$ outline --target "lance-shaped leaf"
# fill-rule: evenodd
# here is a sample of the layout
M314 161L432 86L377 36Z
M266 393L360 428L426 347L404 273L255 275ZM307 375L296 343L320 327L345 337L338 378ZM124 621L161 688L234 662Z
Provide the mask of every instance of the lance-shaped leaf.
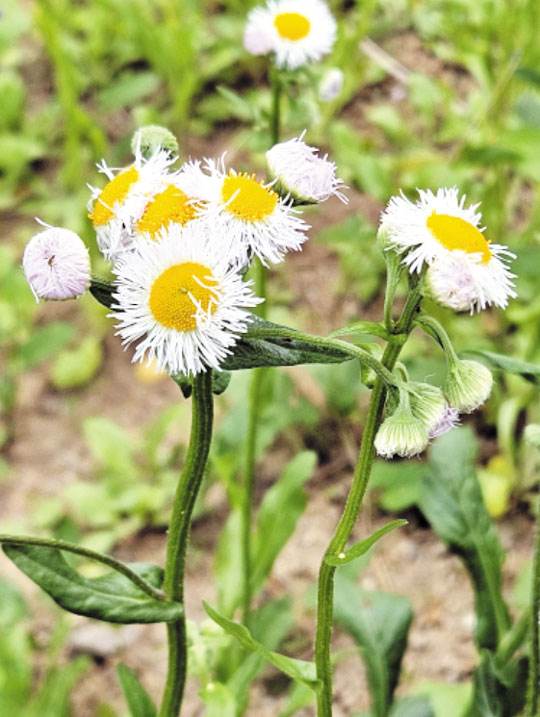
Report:
M401 661L406 647L408 633L413 615L412 608L409 600L402 596L379 592L364 591L348 578L339 577L339 573L336 579L335 610L335 618L360 646L366 667L372 702L371 714L375 717L387 717L394 691L398 681Z
M468 350L462 353L475 359L478 358L489 368L493 370L498 370L519 375L526 380L536 384L540 383L540 365L524 361L492 352L480 350Z
M337 566L344 565L363 555L382 537L389 532L408 523L408 521L403 519L397 519L387 524L373 533L371 536L357 543L345 552L337 554L329 554L323 559L328 565Z
M157 717L157 710L150 697L132 670L122 663L117 666L117 672L125 698L129 708L131 717Z
M3 545L4 552L17 566L23 572L53 598L61 607L70 612L92 618L114 623L139 623L174 622L183 616L183 607L180 603L154 598L147 594L127 577L117 572L111 572L97 578L85 578L70 566L58 549L48 547L28 545L13 545L8 543ZM159 589L163 580L163 570L157 566L141 563L134 563L127 566L130 570L138 575L153 587Z
M437 439L429 453L429 471L423 476L419 502L420 507L438 536L447 544L448 548L462 559L471 577L475 591L477 622L475 638L479 646L494 649L499 639L509 626L508 612L501 593L501 568L504 557L495 529L484 504L480 486L474 468L476 445L472 431L467 427L455 429Z
M246 627L230 620L219 613L203 600L203 605L209 616L229 634L235 638L245 650L259 654L276 667L293 679L305 684L317 692L320 687L320 682L316 677L316 668L315 663L288 657L269 650L263 645L254 639Z

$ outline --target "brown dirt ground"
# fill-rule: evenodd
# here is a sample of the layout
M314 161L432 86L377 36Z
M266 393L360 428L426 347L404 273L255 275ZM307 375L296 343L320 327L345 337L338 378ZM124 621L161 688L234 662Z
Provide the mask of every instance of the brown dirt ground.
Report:
M81 419L88 414L103 414L128 429L149 421L179 397L177 388L166 380L150 385L134 382L130 359L111 335L106 340L106 361L96 381L88 389L63 395L52 389L42 368L29 373L22 384L13 418L13 437L6 456L13 468L9 479L0 485L0 524L20 522L42 498L53 496L91 470L92 462L80 430ZM463 568L430 531L412 524L385 537L361 580L362 587L397 592L411 598L415 613L398 693L408 694L424 678L455 682L469 679L477 658L472 639L474 617L472 592ZM351 477L351 446L336 447L332 465L320 466L309 485L309 504L292 538L276 562L267 589L268 598L291 594L306 650L300 657L309 658L314 634L314 616L304 608L302 595L315 582L320 559L337 522ZM166 668L165 632L163 626L138 626L121 630L110 655L95 663L74 691L73 704L75 717L93 717L102 699L121 711L125 709L114 668L122 660L140 674L151 695L159 699ZM277 281L290 287L312 331L326 333L362 311L356 298L346 297L324 301L325 289L340 277L337 259L330 251L311 240L302 253L289 258ZM214 512L195 523L187 563L186 608L189 619L203 620L202 598L213 603L212 568L213 545L227 514L226 498L218 486L212 497ZM521 567L531 557L533 526L526 517L515 514L498 524L501 540L508 555L504 568L505 591L509 592ZM344 717L368 706L362 661L356 656L339 664L335 674L336 717ZM7 559L0 555L0 573L21 587L34 612L28 626L38 643L44 645L58 615L33 586ZM405 33L387 47L404 65L456 80L460 73L452 72L419 45L415 37ZM348 208L335 202L314 216L314 236L318 230L358 212L375 222L381 206L364 196L353 191ZM166 536L153 533L138 534L117 547L116 555L123 559L163 563ZM272 694L270 683L275 671L271 668L254 685L248 716L276 717L285 698ZM356 529L356 537L364 536L387 521L367 500ZM390 93L392 80L384 87L362 94L344 111L350 120L363 116L358 104L381 99L377 92ZM197 696L198 684L190 679L182 714L186 717L199 717L204 711ZM59 316L77 321L77 306L65 304L58 307L44 306L41 313L43 322ZM324 400L303 372L295 369L291 372L300 390L307 392L316 403ZM221 136L210 148L193 141L192 154L217 153L225 138ZM70 616L79 645L86 627L97 623ZM352 647L352 641L337 628L334 637L334 649ZM48 91L46 72L37 89ZM66 647L62 659L69 660L73 653ZM314 709L305 709L300 715L314 715ZM86 639L102 640L101 633Z

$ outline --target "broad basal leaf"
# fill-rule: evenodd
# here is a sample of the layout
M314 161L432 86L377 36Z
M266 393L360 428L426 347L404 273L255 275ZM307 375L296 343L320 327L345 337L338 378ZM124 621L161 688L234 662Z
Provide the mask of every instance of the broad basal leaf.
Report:
M469 572L475 589L477 622L476 639L480 647L495 648L499 637L509 626L508 612L501 593L501 567L504 557L496 532L483 501L481 489L474 468L476 449L475 439L471 430L464 427L455 429L437 439L433 445L429 455L429 469L423 478L419 502L420 507L438 536L463 560Z
M370 592L362 590L348 578L339 579L339 573L336 579L336 587L334 612L335 618L357 643L361 649L367 672L371 696L373 717L387 717L394 691L398 681L401 661L406 647L408 633L413 615L412 608L409 600L402 596L379 592Z
M183 606L179 603L156 599L145 593L125 576L115 571L100 577L91 579L83 577L67 563L60 550L41 546L3 544L3 551L17 566L23 572L46 592L65 610L88 617L114 623L139 623L172 622L183 616ZM163 570L157 566L141 563L136 563L126 566L156 588L160 588L163 578Z

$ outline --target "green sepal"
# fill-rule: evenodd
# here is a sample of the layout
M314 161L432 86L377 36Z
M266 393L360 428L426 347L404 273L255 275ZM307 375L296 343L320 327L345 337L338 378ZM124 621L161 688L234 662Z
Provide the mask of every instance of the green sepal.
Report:
M213 370L212 381L212 392L216 395L221 395L227 388L232 377L231 373L227 371L219 371ZM182 374L178 374L171 377L180 388L185 399L191 397L193 386L193 377L187 377Z
M344 565L363 555L384 535L398 527L408 524L408 520L398 519L387 524L373 533L371 536L357 543L344 553L334 554L329 554L324 557L324 562L332 566L339 566Z
M150 697L132 670L121 662L117 667L117 672L124 695L129 708L131 717L157 717L157 710Z
M136 623L174 622L183 616L183 605L179 603L150 597L125 576L114 571L97 578L85 578L70 566L58 549L43 546L17 545L7 543L2 546L5 554L14 562L17 567L53 598L61 607L69 612L108 622L125 624ZM155 588L160 590L163 580L163 571L160 567L144 563L134 563L126 566Z
M203 600L203 605L209 617L222 627L225 632L235 638L245 650L262 656L280 670L293 679L306 685L316 692L320 690L321 683L316 677L316 667L314 662L306 661L288 657L269 650L253 638L246 627L230 620L219 613Z

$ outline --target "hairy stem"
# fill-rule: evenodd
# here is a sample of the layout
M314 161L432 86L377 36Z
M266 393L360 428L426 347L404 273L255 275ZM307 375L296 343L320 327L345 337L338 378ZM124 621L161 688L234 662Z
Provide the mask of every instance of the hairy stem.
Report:
M540 595L540 499L537 505L537 531L535 543L531 596L530 635L529 678L528 684L527 707L526 714L530 717L536 717L539 711L540 695L540 645L539 641Z
M185 561L192 513L206 466L212 434L213 418L212 370L196 375L193 384L192 407L192 420L190 440L185 462L175 496L167 546L164 585L166 596L175 601L183 602ZM178 717L180 710L186 677L187 663L186 626L185 615L179 620L167 625L169 658L167 679L159 715L163 717Z
M324 556L343 552L354 528L370 476L375 452L374 445L375 436L380 424L386 395L386 386L380 374L374 386L354 477L344 510ZM317 610L317 628L315 648L315 656L317 675L323 686L317 695L318 717L332 717L332 674L330 649L333 621L334 578L336 567L327 564L323 558L319 572ZM395 328L395 335L387 345L382 360L383 367L390 373L394 367L404 342L399 335L407 337L412 328L413 319L420 301L417 291L411 291L401 317Z

